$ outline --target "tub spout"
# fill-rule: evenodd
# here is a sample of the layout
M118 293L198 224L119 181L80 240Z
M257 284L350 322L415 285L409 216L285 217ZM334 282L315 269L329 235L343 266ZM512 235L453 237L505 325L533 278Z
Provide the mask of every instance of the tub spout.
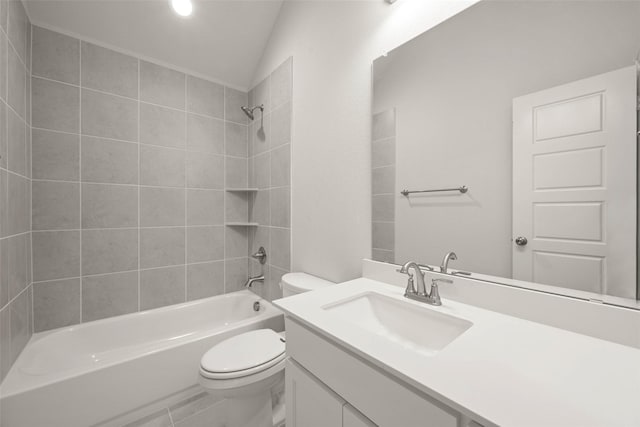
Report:
M257 282L262 282L264 285L264 275L260 275L260 276L253 277L249 277L245 283L244 287L246 287L251 288L254 283Z

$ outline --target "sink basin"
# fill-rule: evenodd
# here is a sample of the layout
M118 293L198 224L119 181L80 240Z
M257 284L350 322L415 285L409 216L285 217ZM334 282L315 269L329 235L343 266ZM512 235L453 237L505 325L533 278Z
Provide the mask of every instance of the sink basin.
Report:
M342 301L330 304L323 307L325 311L380 337L400 345L407 349L427 355L433 355L444 348L471 327L473 324L467 320L441 313L432 309L427 306L423 307L374 292L367 292Z

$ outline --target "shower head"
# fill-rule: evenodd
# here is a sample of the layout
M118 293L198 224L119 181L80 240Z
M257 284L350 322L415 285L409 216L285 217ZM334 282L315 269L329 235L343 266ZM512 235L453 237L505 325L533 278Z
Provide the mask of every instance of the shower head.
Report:
M251 108L243 106L241 108L242 111L246 114L249 119L254 120L254 113L253 113L256 109L260 109L261 113L262 112L264 111L264 107L263 104L252 108Z

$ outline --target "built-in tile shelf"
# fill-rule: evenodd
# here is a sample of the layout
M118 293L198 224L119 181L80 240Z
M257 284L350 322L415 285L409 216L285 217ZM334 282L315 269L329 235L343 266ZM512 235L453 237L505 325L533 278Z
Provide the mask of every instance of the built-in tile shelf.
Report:
M224 224L226 225L224 226L233 227L258 227L260 224L252 222L229 222Z
M227 188L226 191L229 192L248 193L253 193L258 191L258 188Z

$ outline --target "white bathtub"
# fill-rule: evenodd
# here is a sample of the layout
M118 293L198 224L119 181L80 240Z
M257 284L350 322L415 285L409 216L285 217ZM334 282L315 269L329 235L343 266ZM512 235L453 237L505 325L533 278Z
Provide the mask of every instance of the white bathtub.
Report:
M196 385L200 358L211 346L233 335L254 329L269 328L279 331L285 330L282 313L268 302L247 290L178 305L96 321L71 327L34 334L0 387L0 425L8 427L87 427L166 398ZM253 304L260 301L260 312L254 311Z

